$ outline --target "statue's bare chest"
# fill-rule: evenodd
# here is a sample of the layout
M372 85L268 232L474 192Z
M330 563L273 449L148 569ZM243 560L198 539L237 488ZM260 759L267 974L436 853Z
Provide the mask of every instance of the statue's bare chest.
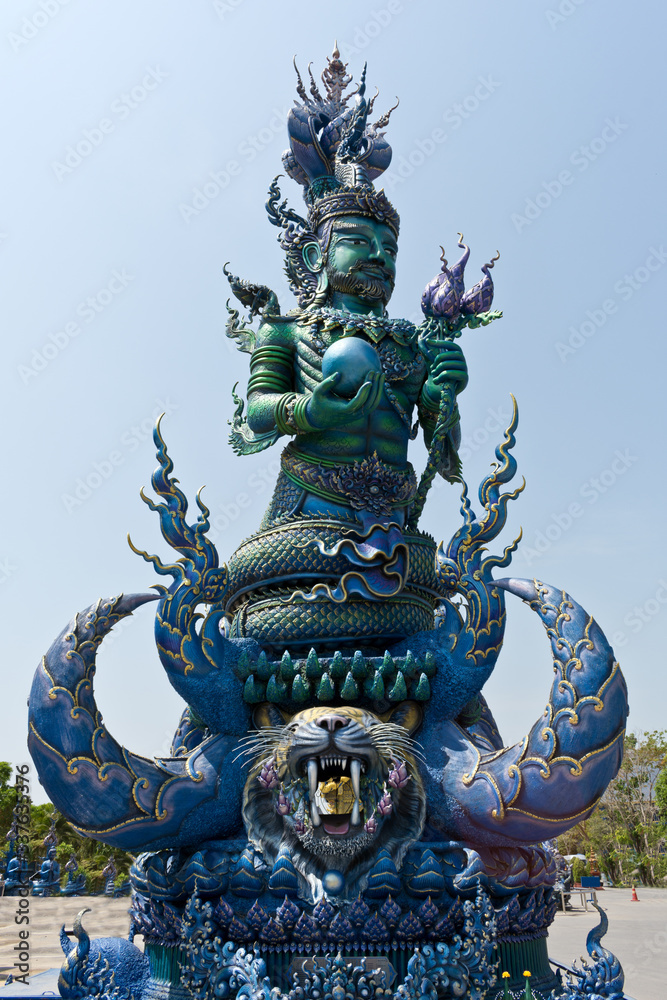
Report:
M426 375L426 363L423 356L415 344L400 344L387 335L376 343L371 342L379 355L386 381L395 391L399 391L412 402L416 401L422 384ZM322 359L327 348L341 338L341 330L323 331L316 327L300 328L296 341L295 362L295 386L298 391L309 391L322 380Z

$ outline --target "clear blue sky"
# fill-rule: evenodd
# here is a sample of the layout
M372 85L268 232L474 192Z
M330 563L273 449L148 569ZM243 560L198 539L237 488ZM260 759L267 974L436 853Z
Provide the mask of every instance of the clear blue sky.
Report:
M281 255L262 205L286 143L284 119L294 95L292 56L320 71L336 37L355 76L367 58L369 91L379 88L378 111L401 99L388 130L395 158L384 184L402 217L397 286L390 308L394 316L416 316L423 287L439 268L439 243L453 256L459 229L471 245L470 284L497 248L502 256L493 273L504 320L462 338L472 377L461 400L466 478L474 492L488 468L514 393L521 409L516 454L528 488L512 506L508 536L523 526L524 542L511 571L562 586L594 614L613 642L630 684L631 726L648 729L666 726L663 652L667 607L664 513L665 355L662 319L667 257L664 181L664 20L661 6L587 0L541 0L512 4L402 0L315 5L263 0L41 0L6 0L0 11L4 199L0 213L0 275L3 313L2 440L6 508L0 550L3 639L0 759L25 761L26 699L37 660L71 616L101 596L146 589L157 579L124 540L166 555L156 520L137 496L155 465L149 428L157 411L168 410L163 429L182 484L192 499L199 485L218 523L217 540L223 559L260 523L279 451L235 459L226 443L232 384L247 379L247 360L224 341L227 260L238 274L274 286L284 310L294 305L281 273ZM164 754L182 707L164 677L153 649L150 609L130 620L101 654L95 690L109 730L135 752ZM504 650L487 691L507 742L520 738L544 708L552 674L548 642L529 610L512 601ZM432 494L423 523L439 538L449 538L459 523L457 490L444 486ZM283 188L300 211L300 192L286 179ZM412 460L421 467L425 452L415 445Z

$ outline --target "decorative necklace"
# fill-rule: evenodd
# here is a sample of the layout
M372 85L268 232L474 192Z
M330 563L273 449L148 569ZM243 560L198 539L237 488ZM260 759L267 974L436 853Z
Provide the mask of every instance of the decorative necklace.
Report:
M353 334L357 332L362 332L375 343L387 336L403 346L411 343L417 338L417 327L409 321L404 319L393 319L366 314L358 314L328 307L320 307L302 312L299 317L299 322L308 325L321 323L323 332L328 332L335 329L342 329L345 334Z

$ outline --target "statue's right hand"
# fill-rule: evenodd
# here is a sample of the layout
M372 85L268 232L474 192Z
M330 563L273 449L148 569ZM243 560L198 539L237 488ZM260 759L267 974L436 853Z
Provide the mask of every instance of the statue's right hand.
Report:
M368 417L378 406L384 387L384 375L376 371L370 371L354 397L348 400L335 394L335 387L340 378L340 373L334 373L316 386L308 400L305 410L308 421L316 430L328 429Z

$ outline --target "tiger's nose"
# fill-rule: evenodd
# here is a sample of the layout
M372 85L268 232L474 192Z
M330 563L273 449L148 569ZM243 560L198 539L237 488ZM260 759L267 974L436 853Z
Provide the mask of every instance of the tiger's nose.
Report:
M337 714L327 714L329 715L322 716L317 720L316 725L331 732L344 727L348 725L350 721L348 718Z

